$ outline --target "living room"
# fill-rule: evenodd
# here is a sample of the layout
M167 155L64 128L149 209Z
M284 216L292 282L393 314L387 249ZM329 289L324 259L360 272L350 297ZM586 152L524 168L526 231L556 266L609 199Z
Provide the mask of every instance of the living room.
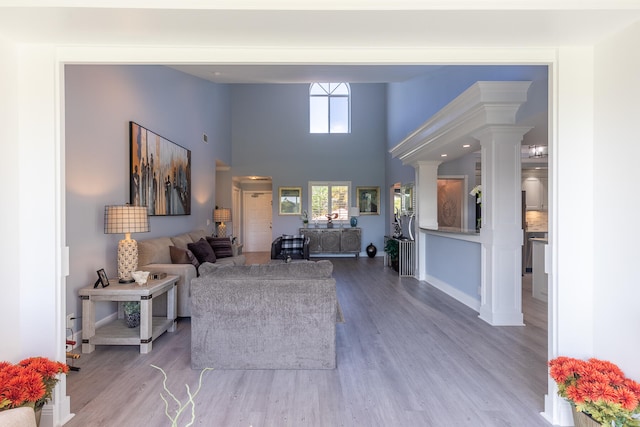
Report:
M389 83L351 83L351 132L347 134L310 134L308 118L309 83L287 84L216 84L164 66L68 65L65 69L67 243L70 249L70 273L67 279L67 313L81 313L77 290L93 282L96 270L104 268L111 278L116 274L116 250L120 235L104 234L102 220L105 206L129 202L129 121L133 121L161 136L192 151L192 208L189 216L151 216L149 233L133 235L136 240L173 235L199 227L213 233L212 211L222 198L216 194L215 163L220 160L230 165L233 176L271 176L276 201L278 187L297 186L303 188L303 209L309 210L307 194L308 181L349 181L352 199L358 186L372 186L382 188L379 215L362 215L358 220L364 246L370 241L379 249L378 256L383 256L384 238L391 228L388 189L396 182L414 182L414 169L392 158L386 151L475 82L497 80L532 81L519 123L531 123L538 116L547 114L547 71L545 66L463 66L413 67L412 79ZM467 159L445 162L440 166L443 175L467 175L466 195L475 184L476 155L469 152ZM295 234L302 225L300 217L279 215L274 202L272 238L284 234ZM98 307L97 320L113 314L113 307ZM203 142L203 134L207 135L208 143Z
M595 32L605 28L609 31L580 39L577 47L557 47L574 45L575 39L549 40L547 31L530 44L515 42L516 49L509 52L481 48L496 45L485 40L480 49L450 50L448 58L468 62L545 62L553 64L554 111L551 126L558 145L553 148L556 161L552 204L556 210L549 213L555 233L562 233L562 239L555 239L553 282L561 287L553 306L557 316L553 321L556 338L550 350L552 354L564 353L597 354L614 359L632 371L637 364L629 354L629 343L624 338L625 325L635 324L633 305L635 293L628 284L633 280L633 233L628 233L624 225L632 223L631 186L616 183L633 183L633 155L614 158L610 151L628 152L635 133L631 125L634 107L622 99L637 98L637 86L629 73L637 71L632 48L637 38L637 24L625 29L638 16L624 11L629 20L620 19L616 25L604 26L602 14L598 14L597 25L574 25L575 16L565 21L565 28L580 28ZM8 41L2 45L6 72L4 110L9 126L2 131L8 163L3 169L5 181L12 182L17 176L21 187L8 190L8 198L18 209L8 211L5 270L8 274L7 283L19 283L19 287L7 287L7 314L22 319L16 331L8 334L8 355L13 358L20 353L55 353L62 336L63 304L51 305L63 295L64 259L65 233L59 234L65 214L59 202L64 199L54 185L61 182L60 153L65 151L62 125L55 117L61 104L55 76L63 62L126 62L130 55L98 54L94 46L84 49L63 48L60 53L66 60L55 55L57 46L20 46ZM358 56L360 61L384 62L442 61L443 57L416 48L417 56L375 52ZM37 240L48 248L38 269L34 269L26 244ZM113 247L99 247L97 256L106 259L114 255ZM90 172L99 171L101 151L87 167ZM97 231L101 228L99 213L87 219ZM165 52L161 59L177 61L186 56ZM68 39L47 39L45 34L39 40L63 45ZM150 58L149 49L132 49L142 58ZM43 315L48 321L46 325L28 320ZM237 55L232 61L250 61L251 55ZM110 141L118 141L127 132L122 128ZM571 309L577 298L588 308ZM120 204L127 196L124 192L112 198ZM621 316L614 319L603 314L613 310ZM198 220L206 221L211 214L208 208ZM127 170L123 164L121 181L126 182ZM42 191L42 180L46 180L49 191ZM314 60L327 61L327 56L318 55ZM467 38L477 40L482 30ZM345 61L336 53L332 61ZM8 13L5 17L9 22L16 15ZM189 59L196 61L198 56L192 53ZM172 222L181 222L183 218L171 218ZM218 58L230 60L223 52ZM606 218L622 218L613 223ZM14 40L26 40L21 34ZM18 164L8 159L21 159Z

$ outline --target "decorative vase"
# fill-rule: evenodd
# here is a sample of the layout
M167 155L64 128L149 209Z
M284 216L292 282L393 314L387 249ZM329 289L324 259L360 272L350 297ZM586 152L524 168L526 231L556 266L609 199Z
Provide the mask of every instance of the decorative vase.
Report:
M125 320L127 325L127 327L132 328L138 327L140 323L140 313L124 313Z
M124 317L127 327L132 328L138 327L140 324L140 314L139 305L134 304L131 302L125 302L123 305L123 313Z
M350 219L350 223L351 227L356 227L357 225L357 218L354 216L353 215Z
M602 425L597 422L587 414L583 412L577 411L575 407L573 407L573 411L574 427L599 427Z
M375 257L375 256L377 252L377 248L372 244L374 243L369 243L371 244L366 247L366 252L369 257L371 258Z

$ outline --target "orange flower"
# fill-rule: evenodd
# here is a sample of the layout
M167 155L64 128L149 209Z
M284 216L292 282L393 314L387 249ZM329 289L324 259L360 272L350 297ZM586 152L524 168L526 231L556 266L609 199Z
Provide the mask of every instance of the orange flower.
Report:
M614 364L610 362L593 358L586 361L562 356L549 361L550 375L556 382L558 386L558 394L572 403L578 410L590 414L592 418L603 425L630 426L640 426L640 421L634 417L640 413L640 384L625 377L623 372Z
M633 392L627 388L621 388L617 390L617 401L619 401L623 408L632 411L638 407L639 403L638 396Z
M0 410L28 405L36 407L42 406L50 399L54 388L58 381L57 374L68 372L68 365L40 357L26 359L15 365L5 362L0 362Z

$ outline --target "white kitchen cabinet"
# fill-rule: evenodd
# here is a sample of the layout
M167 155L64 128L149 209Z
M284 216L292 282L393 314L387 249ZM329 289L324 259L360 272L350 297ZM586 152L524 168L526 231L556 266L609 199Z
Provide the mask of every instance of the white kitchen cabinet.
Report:
M522 190L525 191L525 200L526 210L548 210L548 205L547 199L548 197L548 178L528 177L522 181Z

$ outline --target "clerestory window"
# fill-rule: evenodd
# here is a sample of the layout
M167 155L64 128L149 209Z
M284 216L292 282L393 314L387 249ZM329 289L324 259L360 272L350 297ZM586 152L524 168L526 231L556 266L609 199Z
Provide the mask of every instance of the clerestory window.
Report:
M350 87L348 83L340 82L342 83L312 83L310 86L309 96L310 100L310 133L350 133Z

